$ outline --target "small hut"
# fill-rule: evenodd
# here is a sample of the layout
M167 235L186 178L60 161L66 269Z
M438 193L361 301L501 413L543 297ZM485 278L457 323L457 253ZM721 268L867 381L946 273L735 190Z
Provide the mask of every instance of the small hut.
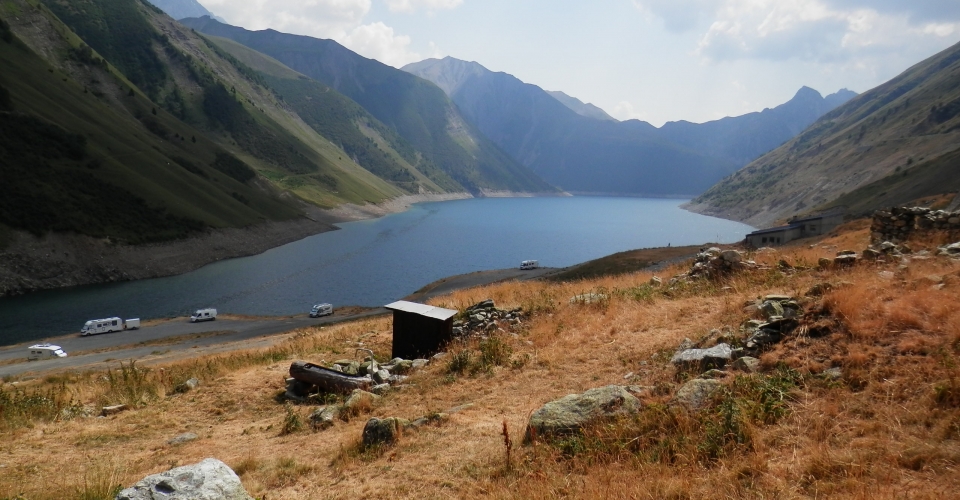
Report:
M424 304L402 301L398 301L385 306L386 309L393 311L393 330L392 357L398 357L406 359L413 359L428 356L441 350L445 344L452 339L453 325L453 318L459 311L436 307Z

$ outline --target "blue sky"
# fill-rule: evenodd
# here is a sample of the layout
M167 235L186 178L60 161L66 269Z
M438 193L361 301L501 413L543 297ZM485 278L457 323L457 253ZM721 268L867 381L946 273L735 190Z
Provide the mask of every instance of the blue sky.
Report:
M638 118L659 126L667 121L684 120L701 122L763 109L788 101L801 86L813 87L825 95L846 87L860 93L884 82L919 61L960 41L960 0L518 0L201 0L204 6L230 23L252 29L266 28L336 40L360 54L397 67L429 57L449 56L480 63L492 71L503 71L548 90L559 90L599 106L618 119Z

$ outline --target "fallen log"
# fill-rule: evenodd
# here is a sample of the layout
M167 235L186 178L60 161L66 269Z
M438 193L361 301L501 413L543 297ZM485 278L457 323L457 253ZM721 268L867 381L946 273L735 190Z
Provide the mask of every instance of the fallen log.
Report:
M290 367L289 373L292 378L315 385L324 392L339 393L349 393L356 389L367 390L373 385L373 380L367 376L355 376L349 375L317 365L303 361L294 361Z

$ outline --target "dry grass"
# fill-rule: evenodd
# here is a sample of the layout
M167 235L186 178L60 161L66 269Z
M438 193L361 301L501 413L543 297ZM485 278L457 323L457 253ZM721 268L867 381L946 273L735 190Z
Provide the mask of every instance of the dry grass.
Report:
M351 355L360 342L386 359L390 349L390 319L383 318L302 331L270 350L234 353L142 371L134 392L96 372L40 380L22 390L54 392L75 405L126 402L134 409L106 418L25 415L0 429L0 498L103 498L114 484L130 485L145 475L215 456L236 469L249 493L274 499L383 497L412 498L488 497L493 498L951 498L960 490L960 342L960 264L942 260L914 260L903 270L894 262L826 272L815 269L817 259L847 248L863 249L867 232L860 227L824 241L751 256L771 268L717 283L698 283L668 293L648 287L649 272L566 283L519 282L461 291L431 302L459 309L491 297L502 307L522 306L533 314L516 336L500 335L495 346L474 341L452 348L471 353L463 370L452 370L450 356L411 375L409 387L391 393L362 416L318 432L303 424L313 406L290 406L277 401L291 360L330 361ZM702 337L714 328L735 330L748 315L744 302L768 293L802 293L820 281L836 285L822 300L806 299L806 310L817 311L828 336L790 336L762 359L772 374L730 381L730 392L716 410L689 416L662 405L679 385L666 361L681 339ZM627 383L654 387L639 418L589 430L582 439L520 445L529 414L549 400L597 386ZM403 434L396 446L366 451L358 443L366 416L416 418L469 404L446 419ZM570 296L601 291L611 298L596 304L569 305ZM174 387L193 375L202 380L199 390L179 394ZM798 377L794 385L776 385L773 375L789 368ZM834 366L843 368L843 378L832 382L815 374ZM176 446L166 442L182 432L194 432L200 439ZM796 268L784 273L776 268L781 259ZM508 465L504 433L513 441ZM124 376L118 365L111 377ZM660 274L667 278L682 268Z

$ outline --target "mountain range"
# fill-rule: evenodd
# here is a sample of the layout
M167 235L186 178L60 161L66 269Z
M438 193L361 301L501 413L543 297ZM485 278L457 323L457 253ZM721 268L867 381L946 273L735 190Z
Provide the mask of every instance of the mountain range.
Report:
M908 203L929 196L960 191L960 43L913 66L891 80L860 95L822 117L797 136L728 177L691 202L689 208L697 212L740 220L756 226L763 226L795 216L836 208L846 209L851 216L867 214L873 210Z
M523 82L509 74L491 71L479 64L448 57L441 59L430 59L405 66L404 70L433 82L447 93L468 119L501 148L550 182L570 192L592 193L663 195L697 194L765 152L783 143L822 115L857 94L846 90L824 98L812 89L802 88L790 102L775 108L707 123L671 122L659 128L637 120L619 122L592 110L582 103Z

